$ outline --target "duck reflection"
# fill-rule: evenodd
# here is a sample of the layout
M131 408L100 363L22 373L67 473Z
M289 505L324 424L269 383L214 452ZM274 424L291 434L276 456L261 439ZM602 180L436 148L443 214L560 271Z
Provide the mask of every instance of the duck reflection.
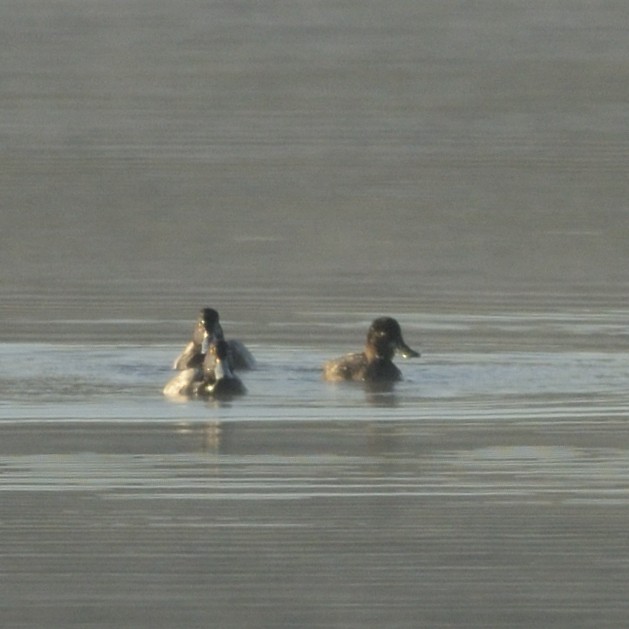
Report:
M348 422L262 422L250 422L210 421L203 424L188 424L184 431L180 425L177 431L189 441L192 447L211 454L252 457L259 457L282 460L303 458L303 465L310 465L309 461L326 457L359 457L388 456L402 451L407 452L409 447L406 423L393 421L367 422L356 421Z
M372 406L387 408L391 408L395 407L399 404L399 400L395 390L394 382L365 382L365 400Z

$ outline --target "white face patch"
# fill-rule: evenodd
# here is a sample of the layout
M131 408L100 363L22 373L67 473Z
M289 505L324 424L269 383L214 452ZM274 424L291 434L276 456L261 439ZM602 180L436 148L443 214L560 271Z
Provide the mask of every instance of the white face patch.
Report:
M215 365L214 371L215 373L215 377L217 381L225 377L226 373L226 370L222 360L218 360Z
M204 337L202 342L201 351L204 354L206 354L208 350L211 341L211 337L206 330L204 333Z
M218 359L215 364L214 371L215 377L217 381L223 378L233 378L234 376L227 361Z

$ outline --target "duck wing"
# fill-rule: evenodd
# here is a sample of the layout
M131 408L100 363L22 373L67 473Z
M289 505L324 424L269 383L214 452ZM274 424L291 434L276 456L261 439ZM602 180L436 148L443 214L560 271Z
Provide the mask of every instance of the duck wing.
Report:
M363 380L367 364L367 359L364 353L351 353L336 359L331 360L325 363L323 369L323 376L325 380L333 382L338 382L350 380Z

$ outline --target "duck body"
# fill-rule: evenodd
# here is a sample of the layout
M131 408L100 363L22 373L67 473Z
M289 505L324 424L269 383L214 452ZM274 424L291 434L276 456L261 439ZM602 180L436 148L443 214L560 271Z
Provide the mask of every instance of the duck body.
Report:
M404 342L399 324L395 319L388 317L380 317L372 322L368 332L364 351L359 353L352 353L326 362L323 367L323 379L332 382L350 381L365 382L394 382L402 379L402 373L392 361L394 355L397 350L405 357L418 357L419 353L412 349Z
M172 378L167 382L163 389L163 394L167 397L174 399L182 399L196 396L199 389L203 383L203 370L197 367L193 367L181 370Z
M235 396L245 395L246 388L240 379L232 371L229 361L229 344L223 340L219 340L210 347L204 364L202 381L196 390L196 394L200 397L211 397L217 399L228 399Z
M237 396L245 395L247 391L246 388L240 379L232 373L230 376L220 378L212 383L204 383L198 390L196 394L200 397L209 397L217 399L228 399Z
M226 340L228 347L228 358L231 368L235 370L248 370L255 369L256 365L255 359L249 350L241 341L234 339Z
M378 357L370 358L366 352L359 353L351 353L333 360L328 361L324 366L324 379L331 382L352 381L397 381L402 379L402 374L398 367L390 360Z
M180 370L202 367L206 359L207 351L202 344L198 344L191 340L185 347L173 363L173 369ZM229 349L229 360L232 369L239 370L248 370L255 369L256 365L255 359L249 350L241 341L232 339L227 341Z
M225 340L218 340L210 346L202 366L184 369L178 372L165 386L163 390L164 395L172 399L205 398L226 399L245 394L246 388L240 379L232 372L228 359L229 345Z

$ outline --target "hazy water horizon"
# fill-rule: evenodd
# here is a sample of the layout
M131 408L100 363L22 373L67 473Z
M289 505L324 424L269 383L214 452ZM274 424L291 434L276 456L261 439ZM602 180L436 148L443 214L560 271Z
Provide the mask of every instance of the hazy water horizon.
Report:
M248 293L247 307L268 295L288 310L293 297L332 297L341 309L360 297L383 308L403 297L417 311L428 301L481 303L486 293L505 296L570 295L576 305L624 294L629 283L626 220L628 134L626 46L622 3L488 3L475 8L460 2L400 2L359 4L267 2L253 6L191 1L176 7L167 2L87 3L64 0L52 2L10 2L2 8L4 58L0 132L3 139L0 248L4 313L25 318L34 309L67 317L73 308L98 309L108 318L121 314L141 317L142 306L175 319L217 295L227 308Z

